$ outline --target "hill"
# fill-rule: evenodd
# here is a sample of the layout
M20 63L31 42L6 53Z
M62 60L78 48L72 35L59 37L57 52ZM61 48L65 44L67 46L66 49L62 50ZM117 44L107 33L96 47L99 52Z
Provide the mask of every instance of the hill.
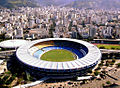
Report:
M116 8L120 8L120 0L78 0L74 1L69 4L68 4L64 6L68 7L81 8L79 9L83 8L92 8L105 9L111 9L112 7L112 9Z
M72 2L76 0L35 0L42 6L48 6L52 5L57 6L63 6Z
M4 7L11 8L15 7L15 8L23 6L27 7L26 6L34 7L38 5L43 6L48 6L52 5L57 6L63 6L68 7L81 8L79 9L84 8L94 8L103 9L120 8L120 0L0 0L0 7Z
M26 6L35 7L36 6L36 2L33 0L1 0L0 3L1 8L2 7L11 8L15 8L23 6L26 7Z

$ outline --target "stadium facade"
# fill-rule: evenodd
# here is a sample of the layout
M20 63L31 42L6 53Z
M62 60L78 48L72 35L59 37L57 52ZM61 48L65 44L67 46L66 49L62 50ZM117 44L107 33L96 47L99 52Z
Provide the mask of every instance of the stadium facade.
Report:
M42 39L33 41L29 43L27 43L19 48L18 49L16 53L17 58L22 67L33 75L40 76L49 76L55 78L69 78L84 75L86 70L95 66L101 59L101 53L99 49L95 46L94 45L84 41L80 40L64 38L50 38L46 39ZM59 62L55 62L42 60L40 59L43 54L51 50L58 50L56 49L61 49L68 50L76 54L77 58L77 59L71 61Z

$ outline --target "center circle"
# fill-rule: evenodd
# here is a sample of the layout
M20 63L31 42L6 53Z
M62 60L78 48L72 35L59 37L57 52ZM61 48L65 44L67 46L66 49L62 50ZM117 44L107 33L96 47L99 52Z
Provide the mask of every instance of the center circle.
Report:
M55 50L51 50L44 53L40 58L42 60L55 62L59 62L72 61L76 59L77 59L77 55L68 50L61 49L57 49Z

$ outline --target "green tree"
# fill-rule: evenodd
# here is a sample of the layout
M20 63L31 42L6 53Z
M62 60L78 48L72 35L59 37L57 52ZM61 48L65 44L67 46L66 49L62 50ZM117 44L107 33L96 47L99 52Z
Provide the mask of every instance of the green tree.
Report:
M50 26L49 32L50 38L53 38L53 31L55 31L56 24L54 19L52 19L52 23L53 22Z
M49 31L50 38L53 38L53 32L54 31L50 30Z
M103 46L98 47L101 49L105 49L105 47Z
M96 71L94 73L95 77L96 76L100 74L100 72Z
M1 40L5 40L5 33L1 33L3 34L0 34L0 38Z
M85 23L86 22L82 21L82 26L85 27L86 27Z
M109 81L107 81L106 84L111 84L111 82Z
M68 28L70 32L72 27L73 25L72 26L73 22L74 21L71 21Z
M112 61L114 64L116 60L114 59L112 59Z
M118 62L117 67L120 68L120 63L119 64Z

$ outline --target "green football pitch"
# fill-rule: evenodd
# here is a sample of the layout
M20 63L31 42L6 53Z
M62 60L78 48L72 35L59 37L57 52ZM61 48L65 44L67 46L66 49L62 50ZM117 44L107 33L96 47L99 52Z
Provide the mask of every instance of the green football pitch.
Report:
M42 60L56 62L60 62L71 61L76 59L76 55L70 51L66 50L51 50L47 52L42 55L40 59Z

